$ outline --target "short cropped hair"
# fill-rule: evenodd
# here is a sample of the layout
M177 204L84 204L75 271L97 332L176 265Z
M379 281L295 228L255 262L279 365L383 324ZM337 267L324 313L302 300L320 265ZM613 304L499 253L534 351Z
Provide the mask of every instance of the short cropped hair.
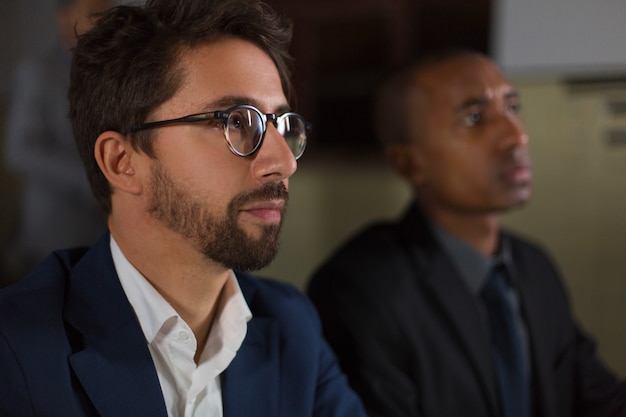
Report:
M59 9L59 10L69 6L75 1L73 0L57 0L56 5L57 9Z
M418 78L421 73L435 66L461 57L483 55L482 53L471 49L453 48L431 50L420 56L414 61L403 67L398 69L387 77L378 89L374 105L374 122L376 130L376 135L382 147L393 144L407 143L412 142L410 126L423 115L419 114L412 114L408 104L410 96L419 92L424 88L419 83Z
M286 97L292 99L292 85L290 79L291 58L288 52L292 36L292 25L290 20L276 12L260 0L148 0L144 6L121 5L113 8L101 17L93 29L80 37L73 54L69 93L70 116L78 149L86 169L91 188L102 210L109 215L111 211L111 190L110 185L98 166L94 156L95 141L102 132L110 130L128 134L133 147L155 158L149 131L129 133L132 128L145 122L150 114L175 94L182 82L182 70L178 64L180 55L187 50L228 37L234 37L249 41L267 53L276 65Z

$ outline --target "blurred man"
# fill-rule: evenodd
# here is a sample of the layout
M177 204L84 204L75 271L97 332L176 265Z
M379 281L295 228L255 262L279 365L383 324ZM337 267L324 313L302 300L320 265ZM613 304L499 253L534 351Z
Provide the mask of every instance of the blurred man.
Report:
M20 181L20 200L18 208L19 217L6 261L14 275L20 275L40 261L54 249L92 243L105 229L105 223L89 187L76 147L68 115L69 107L67 99L71 56L71 49L76 45L76 35L84 32L92 26L96 18L113 4L111 0L60 0L56 12L58 42L41 56L30 57L19 64L13 86L13 95L7 120L6 143L6 163Z
M286 284L259 279L243 271L262 268L274 258L288 198L288 181L305 149L309 124L288 105L291 88L288 69L291 26L264 3L253 0L151 0L143 7L120 6L105 14L91 31L80 37L73 58L70 88L70 114L77 143L98 203L107 216L109 230L90 248L57 251L20 282L0 291L0 415L144 417L220 416L233 417L365 417L359 398L351 390L324 338L315 310L303 293Z
M394 223L377 223L355 236L315 273L307 290L321 314L324 330L355 390L361 395L371 416L387 417L502 416L508 417L597 416L622 415L626 410L626 388L597 358L592 341L584 335L573 318L562 281L553 263L539 247L501 229L498 216L527 202L531 194L531 165L528 149L528 137L518 116L520 100L516 91L489 57L469 51L446 52L425 57L422 61L392 77L382 88L376 111L378 131L388 161L413 190L415 198L403 218Z

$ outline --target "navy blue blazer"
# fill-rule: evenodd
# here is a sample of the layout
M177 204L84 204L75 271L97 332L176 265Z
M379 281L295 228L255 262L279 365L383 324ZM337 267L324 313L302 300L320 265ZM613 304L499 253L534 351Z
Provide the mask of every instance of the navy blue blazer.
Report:
M16 284L0 291L0 415L14 417L39 416L168 417L158 378L144 335L117 277L109 247L108 232L92 247L55 252L29 275ZM238 272L237 278L245 298L253 314L245 339L235 358L222 376L224 417L365 416L360 400L349 388L332 352L323 338L319 321L314 309L304 295L290 285L257 278Z

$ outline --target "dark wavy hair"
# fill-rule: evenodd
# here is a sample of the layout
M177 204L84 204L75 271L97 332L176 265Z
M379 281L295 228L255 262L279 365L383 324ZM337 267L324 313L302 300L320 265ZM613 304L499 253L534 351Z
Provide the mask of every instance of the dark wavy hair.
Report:
M266 52L277 66L285 96L293 100L290 76L291 58L288 51L292 35L291 21L273 10L265 3L258 0L148 0L145 6L119 6L111 9L101 17L93 29L80 37L73 54L69 95L71 120L78 149L84 163L92 190L101 208L108 214L111 210L111 188L96 162L94 156L95 141L102 132L109 130L125 133L144 122L151 112L174 95L182 83L182 70L178 65L180 54L189 49L228 37L237 37L251 42ZM149 130L128 135L133 146L154 158Z

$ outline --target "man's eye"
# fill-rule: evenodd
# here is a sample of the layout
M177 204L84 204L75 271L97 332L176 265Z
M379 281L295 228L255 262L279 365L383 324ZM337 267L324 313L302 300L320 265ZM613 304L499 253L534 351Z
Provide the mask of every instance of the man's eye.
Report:
M507 110L509 113L518 114L520 113L521 107L520 103L512 103L507 106Z
M471 112L464 117L463 120L464 125L468 126L472 126L480 122L481 118L481 114L478 112Z
M234 117L229 120L229 127L237 129L242 129L244 125L243 121L238 117Z

